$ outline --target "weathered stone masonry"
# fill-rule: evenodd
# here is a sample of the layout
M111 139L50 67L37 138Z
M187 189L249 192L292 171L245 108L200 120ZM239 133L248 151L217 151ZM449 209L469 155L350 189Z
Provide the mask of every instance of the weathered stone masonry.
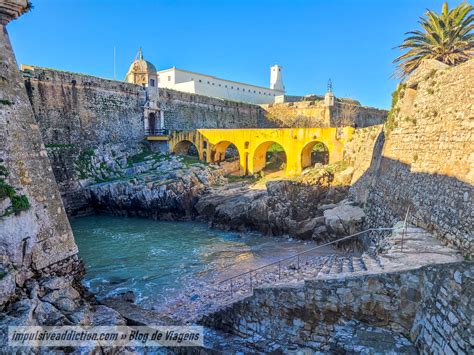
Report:
M52 265L72 257L77 253L77 249L45 148L20 75L5 26L11 20L22 14L28 1L0 2L0 21L2 26L0 33L0 160L7 172L6 181L20 193L27 197L30 205L25 211L0 217L0 260L4 274L1 278L2 299L0 299L1 305L15 293L15 287L22 287L26 279ZM8 198L2 197L1 204L8 203Z
M366 208L369 226L392 225L394 221L403 219L408 207L411 211L410 222L431 231L439 238L461 249L464 255L473 257L474 251L474 86L474 59L452 68L437 62L425 62L409 79L405 86L401 87L398 93L398 101L393 110L393 120L379 138L385 141L381 155L373 161L369 172L375 169L375 178L372 173L360 177L366 186L371 186Z
M298 344L302 346L311 346L319 350L332 351L343 350L336 347L339 329L348 322L359 322L364 325L384 328L399 333L408 335L417 347L424 352L451 354L456 353L472 353L472 314L473 300L471 296L474 290L474 266L472 262L432 265L413 270L376 274L336 278L324 278L316 280L308 280L298 286L283 286L255 289L253 295L203 319L201 323L243 336L260 336L268 340L286 344Z
M99 169L112 169L115 160L126 161L127 156L135 154L141 149L145 133L143 119L146 98L145 89L137 85L89 76L29 66L24 66L23 75L27 92L48 152L67 212L73 215L87 210L88 204L84 196L80 180L85 178L78 170L77 166L86 154L95 155L94 165ZM220 127L224 128L268 126L259 106L222 100L164 89L160 91L160 105L164 113L165 127L174 130L194 129L198 127Z

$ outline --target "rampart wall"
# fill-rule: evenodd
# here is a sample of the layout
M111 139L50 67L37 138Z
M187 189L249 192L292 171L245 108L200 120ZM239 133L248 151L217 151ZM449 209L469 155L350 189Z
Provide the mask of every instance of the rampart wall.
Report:
M265 109L267 118L280 126L287 127L331 127L350 126L360 128L376 125L383 124L387 116L387 111L375 108L362 106L355 100L335 98L334 105L329 107L325 105L324 97L316 96L308 96L298 101L294 101L264 105L260 105Z
M307 280L302 284L254 289L254 294L202 319L202 323L209 326L246 337L258 337L279 343L306 345L328 352L359 352L360 349L351 344L354 337L363 337L366 327L377 327L408 336L418 349L426 353L452 353L467 354L472 350L470 343L469 318L469 298L473 291L474 268L472 262L457 262L459 263L431 265L412 270L348 277ZM383 339L374 339L373 330L371 336L376 346L381 346ZM355 334L345 333L352 328L356 330Z
M137 85L90 76L37 67L24 66L23 75L27 92L52 165L55 176L60 188L67 212L71 214L87 210L87 203L82 192L82 185L89 183L85 168L94 170L95 175L102 176L115 169L117 164L126 164L127 158L141 150L144 139L144 105L147 99L145 89ZM165 89L160 91L160 105L164 113L165 127L174 130L185 130L210 127L215 128L266 127L274 125L265 119L264 112L259 106L223 100Z
M364 175L359 178L362 184L370 187L365 207L369 226L392 225L395 220L403 220L408 208L410 209L410 222L431 231L439 238L460 248L465 255L472 257L474 250L474 158L474 107L473 103L474 91L474 59L461 65L450 68L438 62L426 61L422 65L395 94L395 104L392 114L379 138L384 144L380 155L371 162L371 166Z
M67 218L43 143L39 129L27 97L5 25L12 19L21 15L25 8L27 2L18 0L0 4L0 159L0 311L4 311L4 306L26 291L22 290L27 280L44 276L45 270L56 265L58 274L70 274L70 270L66 270L65 260L77 260L77 247Z

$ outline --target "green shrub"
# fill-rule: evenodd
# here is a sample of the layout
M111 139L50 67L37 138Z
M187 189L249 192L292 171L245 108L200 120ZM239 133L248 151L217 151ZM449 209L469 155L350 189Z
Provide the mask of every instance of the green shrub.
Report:
M403 98L404 91L406 87L406 83L400 83L397 88L392 94L392 102L391 109L388 114L387 116L387 120L384 127L386 135L387 134L388 135L392 130L398 126L396 121L395 118L396 114L398 114L399 110L396 106L397 106L399 100Z
M13 104L11 101L3 99L0 99L0 104L10 106Z
M26 210L30 207L30 204L27 197L24 195L14 195L11 199L13 211L15 213Z
M8 185L3 179L0 179L0 199L6 198L7 197L11 198L14 196L16 191L15 190L12 186Z

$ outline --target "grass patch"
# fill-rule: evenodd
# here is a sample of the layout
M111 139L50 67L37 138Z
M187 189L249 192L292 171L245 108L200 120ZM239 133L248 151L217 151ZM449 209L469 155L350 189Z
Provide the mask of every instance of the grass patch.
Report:
M225 175L229 183L234 183L241 182L250 183L248 184L254 183L258 181L258 177L254 175L252 176L240 176L228 174L229 175Z
M78 157L75 163L76 163L77 170L79 174L79 178L81 179L85 179L89 177L92 167L91 158L95 155L95 151L91 148L85 148Z
M341 172L347 169L350 165L351 164L347 161L346 161L342 160L344 161L339 161L333 164L327 165L322 168L325 169L329 172L334 174L335 173Z
M129 167L133 165L134 164L142 162L146 160L145 158L153 154L151 151L147 150L143 150L143 151L139 153L132 156L129 156L127 159L127 163Z
M180 156L182 157L182 161L185 165L190 166L188 165L193 165L198 163L207 164L206 162L199 160L199 158L195 156L191 156L185 155L184 156Z
M48 148L52 148L69 149L73 148L76 146L73 144L45 144L45 147Z

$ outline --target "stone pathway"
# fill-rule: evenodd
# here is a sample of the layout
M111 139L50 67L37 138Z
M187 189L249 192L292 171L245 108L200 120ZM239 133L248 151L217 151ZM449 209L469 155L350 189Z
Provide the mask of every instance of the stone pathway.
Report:
M244 275L233 280L221 283L217 280L211 285L204 281L194 280L184 292L174 301L166 305L158 311L181 323L192 322L198 319L203 315L211 313L236 301L251 295L254 288L259 287L297 284L309 279L342 278L354 275L369 274L411 269L434 263L445 263L463 260L461 256L455 249L445 246L429 233L420 228L410 226L403 235L403 223L398 223L391 236L380 242L379 252L371 254L367 253L359 256L347 255L338 255L303 257L290 259L284 262L279 266L275 265Z

